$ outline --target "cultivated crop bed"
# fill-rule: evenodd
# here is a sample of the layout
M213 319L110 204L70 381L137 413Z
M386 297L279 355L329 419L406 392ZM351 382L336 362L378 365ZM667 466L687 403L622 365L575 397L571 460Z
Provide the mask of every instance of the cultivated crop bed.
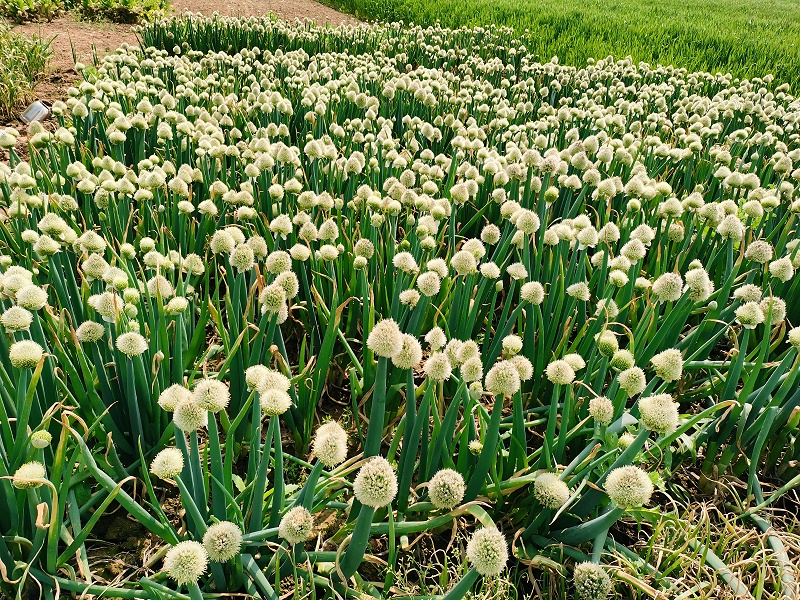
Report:
M540 570L570 575L569 597L596 599L615 593L678 597L683 573L631 552L637 527L646 537L678 500L693 503L700 491L684 488L687 467L707 479L735 481L743 524L768 530L762 510L789 490L798 479L800 302L798 241L800 102L770 77L748 80L605 60L580 68L534 62L509 30L408 29L398 25L325 28L269 20L182 17L141 28L142 50L126 47L83 70L84 81L53 108L58 128L32 127L30 161L0 165L2 302L0 349L0 588L7 593L86 594L131 598L293 597L492 596L510 572L521 596L530 592ZM153 552L112 582L93 573L100 532L112 512L140 522ZM791 561L778 536L772 535L767 594L780 595L795 586ZM434 581L407 578L407 558L447 557ZM746 587L701 540L694 540L730 594ZM611 556L627 556L634 572L604 566ZM16 133L5 130L0 145L13 149Z

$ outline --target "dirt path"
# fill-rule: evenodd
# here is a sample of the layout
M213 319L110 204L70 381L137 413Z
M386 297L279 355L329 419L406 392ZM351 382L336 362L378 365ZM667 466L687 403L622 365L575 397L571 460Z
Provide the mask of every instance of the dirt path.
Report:
M124 43L135 45L138 41L130 25L79 21L76 16L70 14L46 23L16 26L16 31L54 39L52 43L53 54L48 75L36 88L36 97L51 102L65 97L67 89L79 80L74 68L75 60L88 64L92 62L93 55L102 56L114 50ZM339 24L345 22L354 22L353 18L312 0L228 0L224 3L217 0L172 0L172 11L179 14L187 11L209 15L216 11L223 15L238 16L259 16L273 13L284 19L310 19L320 23ZM27 138L24 125L15 119L7 122L0 122L0 126L9 125L15 127L22 133L18 141L17 150L21 155L27 155ZM7 153L0 151L0 160L7 160Z

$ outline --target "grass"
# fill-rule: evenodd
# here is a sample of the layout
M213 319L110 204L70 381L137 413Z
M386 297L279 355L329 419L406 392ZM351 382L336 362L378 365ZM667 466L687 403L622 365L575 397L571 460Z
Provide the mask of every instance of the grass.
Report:
M528 51L546 61L556 55L562 63L581 66L590 58L599 59L611 55L620 58L630 55L634 60L686 68L692 71L729 72L737 77L749 77L771 73L779 80L795 85L800 81L800 3L790 0L744 0L737 2L722 0L701 0L695 3L676 0L614 0L610 2L594 0L375 0L322 0L328 4L366 19L412 22L424 26L440 23L445 27L511 25L523 38Z
M34 88L44 75L52 52L50 48L51 40L44 39L38 36L28 36L16 33L0 23L0 117L6 117L10 115L32 97Z

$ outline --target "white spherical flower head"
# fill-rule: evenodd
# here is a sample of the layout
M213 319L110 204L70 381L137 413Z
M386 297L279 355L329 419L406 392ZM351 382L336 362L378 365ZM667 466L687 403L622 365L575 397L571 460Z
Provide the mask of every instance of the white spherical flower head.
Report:
M399 252L393 258L393 265L399 270L408 273L413 273L418 271L418 265L413 255L409 252Z
M638 367L632 367L619 373L617 380L620 388L624 390L629 397L639 394L646 388L647 380L643 370Z
M47 291L36 285L31 284L23 287L16 293L16 300L18 305L29 310L38 310L44 307L47 302Z
M182 452L176 448L165 448L156 455L151 463L150 472L162 479L174 479L181 474L184 466L184 458Z
M416 307L422 295L417 290L411 289L402 291L399 295L399 299L402 304L408 306L412 308Z
M45 467L41 462L33 461L24 464L16 470L12 478L12 484L15 488L24 490L36 488L42 485L42 483L34 480L40 479L44 479L46 475Z
M523 344L523 340L519 336L511 334L505 337L502 341L503 350L505 351L507 355L512 356L518 354L522 350Z
M269 416L278 416L286 412L292 406L292 400L290 395L285 391L278 389L267 389L260 393L260 403L262 414Z
M618 438L618 447L622 450L626 449L635 441L635 437L629 432L625 432Z
M441 469L432 477L428 485L428 493L432 504L439 510L450 510L459 505L463 498L466 490L465 482L463 477L459 472L452 469Z
M116 345L117 349L123 354L130 358L143 354L148 348L147 342L143 336L136 332L128 332L122 334L117 338Z
M86 321L79 325L75 332L78 341L82 343L93 343L99 341L105 333L105 329L103 325L94 321Z
M562 359L554 361L547 366L545 373L549 381L555 385L570 385L574 380L576 375L572 365L570 365L568 361Z
M462 361L462 349L464 345L463 341L455 339L450 339L443 351L447 356L452 366L459 367Z
M772 277L779 279L782 282L787 282L793 278L794 272L794 266L789 256L787 256L769 263L769 271Z
M179 402L175 408L173 415L173 420L176 427L186 433L191 433L207 426L208 422L208 411L196 404L193 399L186 399Z
M304 543L310 536L313 526L313 516L307 509L301 506L297 506L289 510L283 517L280 522L278 532L280 537L292 545Z
M42 346L31 340L22 340L12 344L9 350L9 360L14 368L23 369L32 369L37 367L44 353Z
M763 311L756 302L748 302L736 308L735 312L736 320L746 329L754 329L760 324L764 322L765 318Z
M288 392L291 386L291 382L288 377L278 371L264 367L264 370L259 372L259 376L255 389L261 394L268 390L273 389Z
M280 250L276 250L268 255L264 265L266 270L270 273L277 275L281 273L290 271L291 267L291 257L289 253Z
M619 348L617 337L613 332L606 330L596 336L597 347L600 354L606 357L611 357Z
M417 277L416 286L421 294L427 297L432 297L439 293L441 286L441 278L435 271L427 271Z
M554 473L544 473L535 478L533 492L534 496L545 508L556 510L564 505L568 500L570 496L569 486Z
M543 302L545 294L542 284L538 282L527 282L521 286L520 296L523 301L528 302L535 305L539 305Z
M323 424L318 428L313 442L312 449L314 454L326 467L331 468L345 461L347 456L348 437L346 432L338 422L334 421L330 421Z
M626 349L622 349L613 353L610 363L612 368L618 371L623 371L632 368L635 364L635 359L632 353Z
M664 273L653 282L652 290L659 302L674 302L680 299L683 292L683 281L680 275L676 273Z
M286 293L283 287L276 283L272 283L264 288L258 298L262 308L262 313L268 313L272 314L277 313L286 305Z
M242 546L243 538L241 529L234 523L227 521L222 521L208 527L203 537L203 546L207 553L210 560L219 563L226 563L239 554Z
M263 365L255 365L248 367L245 371L245 381L248 391L258 389L267 373L270 369Z
M568 286L566 290L566 294L584 302L588 302L591 298L591 292L589 286L584 282L580 282Z
M183 541L172 547L167 553L164 559L163 569L169 577L181 585L195 584L206 571L208 564L208 555L203 545L195 541Z
M367 346L377 356L387 358L391 358L402 350L403 342L403 337L398 325L392 318L381 320L374 326L367 339Z
M253 250L248 244L239 244L230 254L229 259L232 267L239 272L249 271L253 266L255 261L255 255Z
M423 354L421 345L415 337L409 334L402 334L402 347L400 351L392 357L392 362L395 367L402 369L411 369L415 367L421 362Z
M452 365L446 353L440 352L435 352L429 356L424 365L424 370L427 377L434 381L445 381L449 379L452 373Z
M573 578L573 582L578 600L603 600L608 597L612 589L612 582L610 577L604 568L598 564L590 562L584 562L579 564L575 568Z
M51 444L52 440L52 435L48 431L44 430L39 430L32 433L30 439L31 445L36 449L43 449L47 447Z
M679 412L677 403L673 401L672 397L668 394L661 394L653 396L643 397L638 400L638 404L641 417L642 424L648 429L662 435L673 431L677 428L679 421Z
M432 351L437 351L444 347L447 343L447 339L443 330L439 327L435 327L426 334L424 339L429 345Z
M514 364L519 374L520 381L529 381L533 376L533 363L525 357L519 354L508 359Z
M474 356L467 359L460 367L461 376L464 381L468 383L481 380L483 376L483 365L479 356Z
M665 381L670 382L676 381L680 379L682 375L682 371L683 361L681 352L677 349L669 349L657 354L650 360L653 366L657 376Z
M227 407L230 401L230 392L227 385L223 382L216 379L205 378L199 381L195 386L193 392L193 400L203 409L215 413Z
M747 248L745 252L745 258L759 264L764 264L773 258L773 249L770 243L762 240L758 240L751 243Z
M159 396L158 402L162 409L168 412L174 412L178 404L184 400L192 400L192 392L180 384L174 384L164 390L163 390Z
M540 224L540 220L537 214L533 211L520 208L514 214L512 218L516 225L517 229L527 234L532 234L539 230Z
M369 240L365 238L360 238L354 246L354 252L356 256L362 257L368 259L372 258L374 254L374 244Z
M14 333L20 331L25 331L29 329L33 319L33 314L26 309L19 306L12 306L4 312L0 317L0 324L5 328L7 333Z
M501 272L499 267L493 262L487 262L480 265L480 271L483 276L488 279L496 279L501 276Z
M491 245L497 244L500 240L501 234L500 228L493 224L488 224L482 229L481 234L481 240L485 243Z
M787 309L786 306L786 302L782 299L775 296L769 296L771 297L764 298L759 305L766 319L768 315L772 325L777 325L784 321Z
M475 532L468 543L466 551L467 557L473 568L484 577L490 577L499 575L505 567L508 559L508 550L505 538L501 532L495 527L485 527Z
M283 288L287 299L296 297L299 291L299 281L296 274L291 271L286 271L277 275L274 283Z
M451 267L455 270L458 275L464 276L472 274L477 272L477 261L473 253L466 250L460 250L453 255L450 262Z
M513 280L519 280L527 278L528 274L527 270L522 263L513 263L506 268L506 271Z
M183 313L187 309L189 304L188 300L184 297L180 296L176 296L171 299L165 306L165 312L169 315L178 315Z
M389 462L381 457L373 457L361 467L354 481L353 487L356 499L363 505L374 508L380 508L391 503L398 491L398 486L395 471Z
M611 423L614 413L614 407L612 402L609 398L601 396L601 397L592 398L589 402L589 407L588 411L590 416L599 424L605 426Z
M789 343L795 348L800 348L800 327L795 327L789 331L788 338Z
M636 466L624 466L613 469L609 474L605 483L606 490L611 500L621 508L626 509L643 506L648 503L654 490L654 486L647 472Z
M574 371L578 371L586 367L585 361L581 355L577 353L571 353L564 356L563 359L566 362L572 367Z
M521 381L519 371L513 362L506 360L496 362L488 372L485 379L485 385L487 390L495 395L513 396L521 387Z

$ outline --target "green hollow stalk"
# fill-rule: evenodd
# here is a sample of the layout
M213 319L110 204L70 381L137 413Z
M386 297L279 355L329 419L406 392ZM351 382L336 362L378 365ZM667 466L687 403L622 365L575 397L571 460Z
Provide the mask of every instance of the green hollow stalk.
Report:
M359 512L351 538L344 556L339 566L342 574L346 580L353 576L361 563L369 540L373 517L375 512L375 508L362 505Z
M417 415L415 409L416 399L412 388L407 395L406 424L405 431L406 435L404 438L398 466L398 495L397 504L399 513L403 513L408 505L410 486L414 471L414 463L416 459L422 432L423 423L427 424L430 417L430 405L436 385L435 381L427 377L425 392Z
M384 422L386 407L386 382L389 358L383 357L378 357L377 363L377 367L372 397L372 405L370 411L370 418L366 440L364 446L364 457L367 458L379 455L383 433Z
M443 600L460 600L468 594L479 577L479 573L472 567L444 597Z
M475 468L469 480L464 497L464 502L469 502L475 499L483 487L484 482L492 464L497 460L497 446L499 438L500 424L504 399L503 394L499 394L494 397L494 405L486 432L484 438L482 450Z

